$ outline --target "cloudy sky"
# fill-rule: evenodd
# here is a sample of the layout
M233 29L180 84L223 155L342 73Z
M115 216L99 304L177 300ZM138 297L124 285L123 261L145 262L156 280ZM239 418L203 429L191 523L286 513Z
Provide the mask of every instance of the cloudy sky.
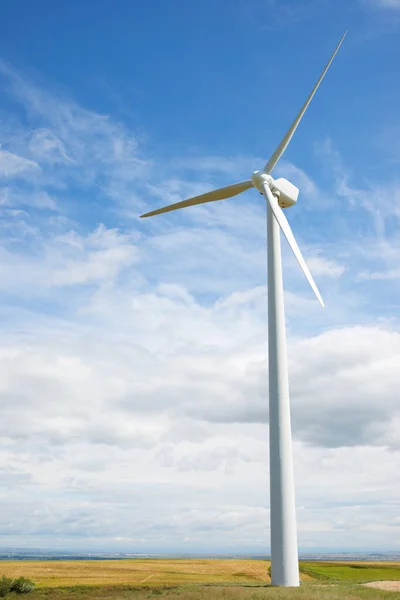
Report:
M400 2L396 0L220 0L151 2L4 0L0 9L0 396L0 546L146 551L265 552L269 550L267 333L265 204L254 190L228 201L144 220L137 216L148 210L246 177L266 162L304 100L345 28L348 36L276 173L287 177L301 189L299 202L286 213L327 306L322 311L284 242L283 248L299 541L300 548L397 549L400 541L400 343L399 310L400 245L399 110Z

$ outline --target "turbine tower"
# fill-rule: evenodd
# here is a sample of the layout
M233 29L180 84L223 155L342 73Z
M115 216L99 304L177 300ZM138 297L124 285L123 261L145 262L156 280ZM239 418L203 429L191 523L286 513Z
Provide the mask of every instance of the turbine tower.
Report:
M270 520L271 542L271 581L274 586L299 587L299 573L293 468L287 359L280 236L281 228L303 272L322 307L325 305L301 253L283 210L295 204L300 190L284 178L273 180L271 173L287 147L312 99L341 45L347 32L342 37L318 80L294 121L262 171L255 171L249 179L146 213L141 217L148 217L191 206L229 198L254 187L265 197L267 206L268 301L269 391L269 436L270 458Z

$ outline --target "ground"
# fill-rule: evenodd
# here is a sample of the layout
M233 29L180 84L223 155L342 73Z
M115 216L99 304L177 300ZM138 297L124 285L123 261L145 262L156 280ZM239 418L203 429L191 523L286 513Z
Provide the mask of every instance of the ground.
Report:
M400 593L400 581L374 581L376 582L371 582L363 584L366 587L392 591L399 591Z
M375 563L301 562L300 568L302 584L300 588L286 589L271 587L269 574L270 562L260 560L221 560L217 559L195 560L140 559L136 560L52 561L0 561L0 574L15 578L21 575L33 579L38 587L26 600L143 600L159 595L168 600L234 600L283 599L287 597L306 600L355 600L359 598L374 600L386 598L400 599L400 563Z

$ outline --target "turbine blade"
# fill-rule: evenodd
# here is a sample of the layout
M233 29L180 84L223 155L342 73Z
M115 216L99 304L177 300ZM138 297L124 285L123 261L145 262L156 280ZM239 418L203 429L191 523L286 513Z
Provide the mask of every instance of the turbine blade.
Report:
M282 231L284 234L302 270L316 296L322 307L324 307L324 303L317 287L304 259L299 248L285 215L279 205L276 197L272 193L268 185L264 184L263 186L264 194Z
M326 66L306 101L287 132L269 160L265 166L264 171L270 174L281 157L287 147L297 128L314 95L323 79L339 49L346 35L347 29L343 35L333 53Z
M176 210L186 207L209 202L221 200L234 196L251 188L253 184L251 180L247 180L208 192L183 201L178 202L142 215L141 218L145 218L159 214Z

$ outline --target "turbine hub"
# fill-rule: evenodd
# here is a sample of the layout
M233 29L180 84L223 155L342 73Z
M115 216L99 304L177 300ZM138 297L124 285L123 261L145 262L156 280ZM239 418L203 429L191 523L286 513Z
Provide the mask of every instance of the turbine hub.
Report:
M263 186L267 185L276 197L281 208L287 208L295 204L297 201L299 189L286 179L282 178L275 180L267 173L263 171L254 171L251 177L251 180L255 188L263 195Z
M251 177L251 180L255 188L262 194L263 194L263 185L267 184L270 188L273 181L272 177L270 175L263 171L254 171Z

